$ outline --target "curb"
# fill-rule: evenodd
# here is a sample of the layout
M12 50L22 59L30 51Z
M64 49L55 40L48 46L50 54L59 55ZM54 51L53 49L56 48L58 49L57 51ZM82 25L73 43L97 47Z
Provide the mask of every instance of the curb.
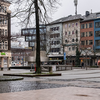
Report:
M58 74L46 74L38 75L34 75L30 74L32 75L20 74L3 74L3 76L17 76L30 77L41 77L54 76L61 76L61 73L56 73Z
M7 77L8 76L4 77L6 76L2 76L2 78L0 78L0 81L12 81L21 80L25 79L22 77L9 77L11 76Z

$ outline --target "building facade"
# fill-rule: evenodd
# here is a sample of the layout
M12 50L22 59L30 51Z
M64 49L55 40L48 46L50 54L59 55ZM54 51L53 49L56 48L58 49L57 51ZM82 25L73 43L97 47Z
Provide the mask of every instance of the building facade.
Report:
M99 52L100 50L100 19L96 19L95 21L94 19L94 47L95 51Z
M60 19L47 25L46 29L47 29L46 35L47 45L46 44L47 49L48 50L46 50L50 61L54 61L52 62L59 60L57 61L62 60L63 60L63 54L62 39L62 23L59 22L63 20Z
M80 20L83 18L81 17L83 16L79 15L72 16L71 15L67 17L63 22L63 38L64 52L66 52L66 62L69 63L73 63L71 62L75 63L76 52L76 48L79 48L80 44Z
M6 60L7 64L8 70L11 65L11 43L10 42L11 38L10 40L11 32L11 20L10 16L11 12L9 9L10 3L6 1L2 1L4 0L0 1L0 65L3 70L4 64L4 58L8 59L7 60L7 62Z
M25 41L28 42L28 46L31 47L32 47L33 50L35 50L36 36L36 28L26 28L21 30L21 35L24 36L25 36ZM39 26L40 30L40 50L45 51L46 49L46 26L45 25L41 25Z

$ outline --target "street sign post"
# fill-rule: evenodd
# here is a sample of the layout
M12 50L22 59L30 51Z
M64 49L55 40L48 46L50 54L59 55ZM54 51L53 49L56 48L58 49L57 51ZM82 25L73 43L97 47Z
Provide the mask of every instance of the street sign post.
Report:
M64 64L66 64L66 52L64 52Z
M64 60L66 60L66 52L64 52Z

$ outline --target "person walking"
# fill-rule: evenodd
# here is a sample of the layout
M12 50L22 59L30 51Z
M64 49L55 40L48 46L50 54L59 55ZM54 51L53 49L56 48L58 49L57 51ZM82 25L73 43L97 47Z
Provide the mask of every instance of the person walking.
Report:
M82 67L80 68L84 67L84 62L82 62Z

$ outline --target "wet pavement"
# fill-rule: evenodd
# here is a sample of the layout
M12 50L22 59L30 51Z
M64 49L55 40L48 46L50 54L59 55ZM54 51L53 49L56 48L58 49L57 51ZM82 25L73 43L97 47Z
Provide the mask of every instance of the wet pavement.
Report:
M70 71L65 71L61 72L62 74L62 76L46 77L37 78L33 78L25 77L24 80L14 81L4 81L6 82L2 81L0 83L0 93L16 92L25 91L34 90L47 89L54 88L69 87L75 87L90 88L96 88L100 89L100 70L86 70L88 71L84 70L74 70ZM19 73L17 72L22 73L29 72L29 70L13 70L9 71L5 70L0 73L2 75L4 73Z
M100 71L99 69L97 70L79 70L65 71L61 72L62 74L62 76L49 77L45 77L35 78L26 77L22 80L16 81L4 81L0 82L0 100L100 100ZM18 73L17 71L13 70L11 71L5 71L0 73L2 75L4 73ZM28 72L28 70L21 70L18 72L23 73Z
M25 78L22 82L22 80L18 81L9 81L3 82L5 81L0 82L0 93L14 92L24 91L35 90L43 89L54 88L64 87L67 85L61 84L57 84L53 83L55 84L46 83L47 81L48 80L40 81L33 81L35 80L31 81L24 81L26 80ZM27 80L29 79L31 78L27 78Z
M100 89L100 82L98 81L99 82L95 81L81 80L74 79L76 80L72 80L58 79L51 79L35 78L24 78L24 80L16 81L7 81L3 82L5 81L0 82L0 93L3 93L16 92L26 91L33 90L47 89L54 88L69 87L76 87L89 88L93 88Z

